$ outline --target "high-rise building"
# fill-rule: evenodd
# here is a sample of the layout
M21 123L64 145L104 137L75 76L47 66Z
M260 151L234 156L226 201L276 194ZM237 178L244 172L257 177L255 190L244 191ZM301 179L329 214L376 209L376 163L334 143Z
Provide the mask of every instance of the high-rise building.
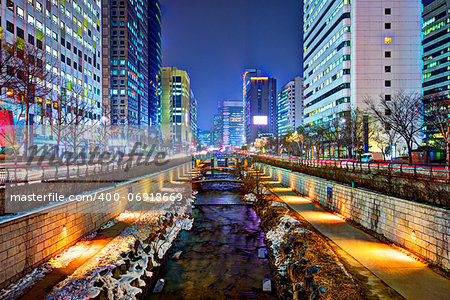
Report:
M226 149L232 147L238 147L242 146L244 142L243 119L243 105L241 100L225 100L220 103L221 107L222 119L222 147Z
M92 123L100 120L102 115L101 62L101 35L100 20L101 2L93 0L89 2L53 1L33 0L35 1L16 0L16 1L1 1L1 16L2 40L9 44L17 43L19 49L29 52L24 55L36 55L35 59L39 60L51 76L51 82L47 82L46 86L51 91L44 97L37 97L32 102L28 119L30 123L50 124L58 109L64 114L70 114L72 106L81 105L64 103L69 96L84 103L80 106L89 110L86 119ZM0 103L1 109L16 111L17 103L12 100L17 99L22 91L10 89L5 93L1 93Z
M277 111L278 115L278 123L277 128L279 137L285 136L291 132L292 132L302 125L303 115L303 81L301 77L296 77L280 89L278 93L278 101L277 105L278 107Z
M191 99L190 78L187 72L173 67L162 67L159 76L158 88L161 105L161 130L163 142L167 145L172 145L178 148L186 148L191 146L192 138L190 119L190 105Z
M197 130L198 132L197 125L197 117L198 119L197 110L197 101L191 89L190 96L190 116L191 136L191 140L195 143L197 143Z
M157 91L158 81L158 74L161 67L162 56L161 53L161 9L159 4L159 0L149 0L148 6L149 10L148 17L148 44L149 42L148 50L148 70L149 74L148 76L149 80L148 89L148 109L149 125L159 125L160 121L160 105Z
M246 70L243 77L243 95L244 117L244 127L246 143L253 143L256 138L266 136L277 136L277 110L276 79L263 76L261 76L261 70L252 69L250 70Z
M423 19L422 34L423 38L422 42L423 52L423 84L422 82L424 107L425 107L432 101L439 101L450 97L450 24L449 20L450 16L450 0L436 0L423 8ZM432 145L437 137L435 128L425 122L424 131L425 138L424 142L429 145Z
M214 115L213 121L212 138L212 146L217 147L215 148L220 148L222 147L223 137L223 121L222 116L223 118L222 111L222 107L220 103L219 101L218 109Z
M133 1L102 0L102 12L103 20L102 24L103 36L103 83L104 103L105 111L110 111L111 124L150 125L151 113L157 113L154 106L159 104L154 103L156 98L152 89L155 83L157 70L160 65L160 45L160 31L159 6L158 2L141 0Z
M199 129L198 132L198 140L201 147L209 147L212 145L211 136L211 131L209 130L205 130Z
M399 91L407 93L419 92L421 87L420 68L420 25L421 1L402 0L386 1L358 0L342 1L324 0L318 3L313 1L304 1L304 57L304 123L312 125L343 117L352 109L358 108L364 111L366 99L379 100L380 96L388 99Z

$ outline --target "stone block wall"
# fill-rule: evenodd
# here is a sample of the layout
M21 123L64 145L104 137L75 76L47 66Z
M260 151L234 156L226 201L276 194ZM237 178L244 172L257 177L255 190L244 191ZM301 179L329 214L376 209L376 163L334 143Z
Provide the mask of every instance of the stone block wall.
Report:
M264 164L256 163L256 167L265 172L265 174L271 175L273 180L278 180L284 185L289 186L300 193L341 215L345 218L353 221L368 229L382 235L389 240L405 248L418 255L427 261L449 271L450 267L449 243L450 239L450 215L448 210L397 198L323 179Z
M160 192L165 183L188 175L191 168L191 162L145 177L118 184L112 187L96 191L98 195L119 194L121 198L117 201L74 201L66 202L25 214L10 217L5 215L0 220L0 289L4 288L11 283L16 281L37 266L76 242L82 237L97 230L104 224L125 210L131 210L138 209L140 204L136 201L130 203L127 199L128 193L143 193Z

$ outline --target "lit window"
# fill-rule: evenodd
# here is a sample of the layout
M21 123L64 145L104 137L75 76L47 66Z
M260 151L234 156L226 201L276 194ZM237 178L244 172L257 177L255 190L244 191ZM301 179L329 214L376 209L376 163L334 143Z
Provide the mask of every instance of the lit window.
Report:
M34 24L34 17L28 14L28 18L27 19L28 23L35 25Z
M22 18L23 18L24 14L24 13L23 9L18 6L16 8L17 11L17 15Z
M391 44L392 40L391 41L391 37L385 37L384 39L384 43L387 44Z

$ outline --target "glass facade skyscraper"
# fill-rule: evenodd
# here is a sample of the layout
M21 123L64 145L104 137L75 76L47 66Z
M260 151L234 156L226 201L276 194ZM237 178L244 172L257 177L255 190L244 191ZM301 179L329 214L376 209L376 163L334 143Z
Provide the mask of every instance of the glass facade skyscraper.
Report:
M243 108L242 101L238 100L226 100L221 102L222 124L222 143L221 147L225 149L233 147L239 147L243 145L244 141L243 118Z
M254 142L256 138L264 136L277 136L277 110L276 79L262 76L260 70L252 69L245 71L243 78L243 96L244 118L244 124L245 142L249 144Z
M161 128L162 138L166 146L170 146L178 148L184 148L192 146L191 118L191 111L190 107L191 99L190 78L187 72L173 67L162 67L159 74L158 91L161 103Z
M148 116L150 125L158 125L160 122L160 105L157 90L158 73L160 72L162 58L161 51L161 8L158 0L149 0L148 27L149 25L148 34L148 70L149 74L148 77L149 81L148 86Z
M158 2L141 0L132 1L110 0L102 0L103 30L103 84L105 112L109 115L112 124L147 125L151 124L158 113L157 109L156 84L156 76L160 63L160 11Z
M423 38L422 42L423 52L423 84L422 82L424 105L425 108L431 101L438 101L450 98L450 24L449 20L450 16L450 0L436 0L423 8L423 22L422 30ZM437 133L432 125L425 123L424 126L425 143L430 145L434 144Z
M278 124L277 128L279 137L283 137L292 132L302 125L303 115L303 81L301 77L296 77L280 89L278 93L278 107L277 111L278 115Z

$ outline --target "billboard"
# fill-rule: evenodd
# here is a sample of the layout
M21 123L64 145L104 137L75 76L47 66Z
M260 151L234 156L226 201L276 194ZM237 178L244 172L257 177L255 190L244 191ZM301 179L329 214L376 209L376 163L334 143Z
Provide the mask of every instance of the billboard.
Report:
M266 116L253 116L253 125L268 125L268 117Z

